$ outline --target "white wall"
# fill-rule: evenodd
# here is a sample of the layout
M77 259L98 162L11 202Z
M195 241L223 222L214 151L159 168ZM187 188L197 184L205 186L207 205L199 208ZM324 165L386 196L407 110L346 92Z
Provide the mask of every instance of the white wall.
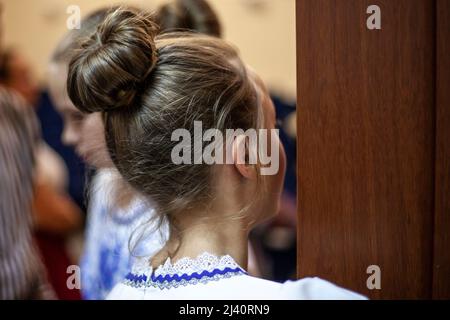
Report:
M225 38L236 45L239 49L245 62L254 67L272 89L294 100L296 89L295 34L295 0L209 0L220 16L224 27ZM30 61L39 79L45 83L47 60L57 42L67 30L66 23L68 16L66 10L69 5L78 5L81 9L82 16L99 7L116 4L118 1L95 0L1 0L3 10L3 46L14 46L21 50ZM151 9L168 0L126 0L121 2Z

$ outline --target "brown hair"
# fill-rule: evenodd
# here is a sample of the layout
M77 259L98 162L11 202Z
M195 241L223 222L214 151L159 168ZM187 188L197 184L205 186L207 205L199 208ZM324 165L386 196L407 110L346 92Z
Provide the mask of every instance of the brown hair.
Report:
M222 33L220 21L216 13L206 0L175 0L160 7L157 12L156 17L162 31L174 31L177 29L181 29L193 31L213 36L221 37Z
M212 196L211 167L205 164L197 165L189 164L175 165L171 159L171 150L179 143L170 139L174 129L185 128L193 135L194 120L202 121L203 129L215 128L224 133L226 129L240 128L244 130L257 127L259 114L256 90L234 48L218 38L198 34L168 33L157 36L157 27L147 14L122 8L110 13L94 35L82 45L82 49L75 55L70 64L67 86L71 100L83 112L104 111L106 141L112 159L123 177L135 188L151 198L158 213L171 215L189 207L207 203Z

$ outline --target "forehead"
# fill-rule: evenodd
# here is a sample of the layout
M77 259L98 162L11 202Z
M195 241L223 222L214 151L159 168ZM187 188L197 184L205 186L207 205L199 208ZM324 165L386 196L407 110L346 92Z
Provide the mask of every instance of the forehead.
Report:
M51 63L48 70L49 76L49 80L48 82L50 94L56 108L61 112L79 112L77 108L74 106L69 97L66 89L67 71L67 66L63 64L57 63Z

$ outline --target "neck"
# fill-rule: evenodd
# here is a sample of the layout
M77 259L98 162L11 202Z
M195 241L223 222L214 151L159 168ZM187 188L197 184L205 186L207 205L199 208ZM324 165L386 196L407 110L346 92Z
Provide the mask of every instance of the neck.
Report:
M189 257L194 258L206 251L217 256L230 255L242 268L247 269L248 251L248 229L245 224L240 221L243 219L235 219L228 217L220 220L211 218L204 218L192 223L177 225L177 230L172 230L170 238L165 246L152 260L152 265L155 267L161 264L168 256L174 262L184 257Z
M181 233L180 238L180 246L176 255L179 258L187 256L194 257L204 252L208 252L218 256L229 255L243 268L247 270L248 250L248 231L240 223L231 221L224 222L200 223L193 226Z
M217 179L223 182L217 187L216 198L208 205L189 210L185 209L177 214L173 215L171 223L172 228L170 238L163 249L152 258L151 265L157 266L163 263L169 256L174 263L181 258L186 257L194 258L205 252L219 256L230 255L242 268L247 269L248 249L248 235L253 224L248 217L255 217L254 209L247 208L243 213L242 209L248 204L249 195L244 190L236 187L238 183L237 178L233 179L234 175L234 167L229 166L219 173L227 177L226 179Z

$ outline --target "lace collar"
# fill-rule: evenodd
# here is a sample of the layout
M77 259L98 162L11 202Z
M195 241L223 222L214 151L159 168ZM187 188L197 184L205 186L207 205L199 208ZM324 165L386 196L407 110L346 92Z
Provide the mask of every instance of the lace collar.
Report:
M239 275L247 274L247 272L237 264L231 256L227 255L218 257L205 251L194 259L187 257L183 258L172 264L169 257L165 263L154 270L149 264L148 259L138 261L134 266L132 272L125 277L125 284L134 287L156 287L162 289L169 289L174 287L185 286L191 284L206 283L212 281Z

